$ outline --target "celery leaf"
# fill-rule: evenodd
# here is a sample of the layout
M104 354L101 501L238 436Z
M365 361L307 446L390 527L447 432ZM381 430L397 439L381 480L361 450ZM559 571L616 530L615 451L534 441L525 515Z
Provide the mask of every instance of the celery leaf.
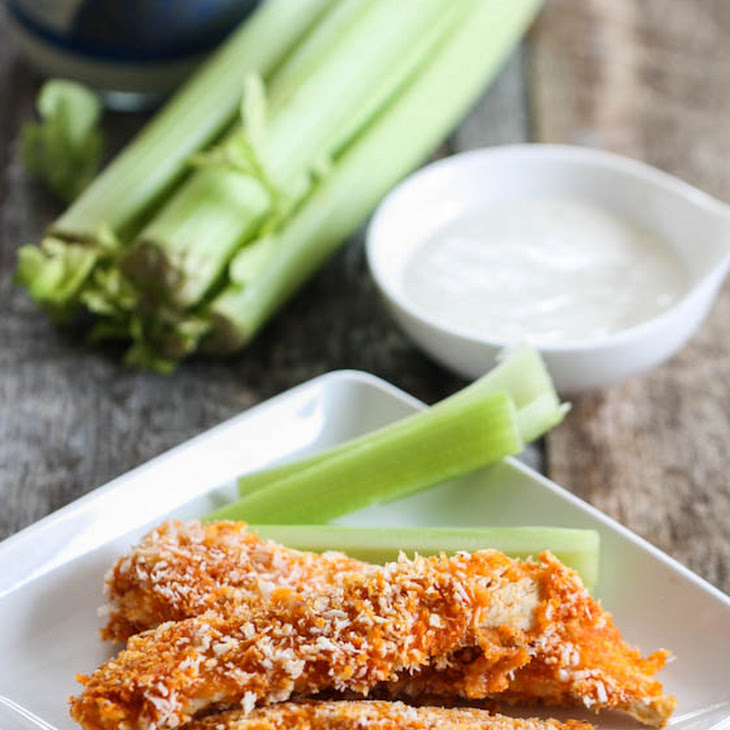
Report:
M93 178L100 164L102 151L102 135L97 126L101 113L101 104L95 93L78 83L63 79L51 79L43 84L36 103L39 121L29 121L23 126L22 143L25 166L28 172L41 178L54 194L68 202L76 198Z

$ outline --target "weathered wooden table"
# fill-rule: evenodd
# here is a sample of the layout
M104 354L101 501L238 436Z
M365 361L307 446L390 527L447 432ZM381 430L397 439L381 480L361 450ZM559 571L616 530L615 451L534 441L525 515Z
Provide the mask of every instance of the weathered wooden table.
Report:
M416 351L389 320L367 275L360 238L356 238L328 265L243 355L225 362L199 360L186 364L173 378L131 371L119 365L111 352L90 351L72 335L58 332L11 282L17 246L38 239L43 228L58 212L56 204L24 177L19 154L19 129L30 115L38 83L15 54L0 21L0 539L132 467L241 410L320 373L337 368L358 368L375 373L429 402L457 389L462 384ZM592 145L634 156L681 176L722 198L730 199L730 2L726 0L550 0L524 48L513 56L498 81L448 143L452 150L528 140ZM726 591L730 590L730 295L727 286L714 312L690 345L664 367L603 392L577 399L568 421L546 440L543 465L550 476L662 548ZM121 144L139 124L140 119L108 116L105 124L114 143Z

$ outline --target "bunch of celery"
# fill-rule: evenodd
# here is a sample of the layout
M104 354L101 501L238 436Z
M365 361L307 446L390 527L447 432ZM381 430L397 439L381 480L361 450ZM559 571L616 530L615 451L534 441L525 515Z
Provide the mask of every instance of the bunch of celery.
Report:
M229 352L245 346L272 314L366 217L388 189L427 156L473 102L536 12L539 0L284 0L268 0L54 225L39 248L22 248L18 276L36 300L63 318L85 309L96 315L95 336L130 339L129 362L166 369L193 351Z

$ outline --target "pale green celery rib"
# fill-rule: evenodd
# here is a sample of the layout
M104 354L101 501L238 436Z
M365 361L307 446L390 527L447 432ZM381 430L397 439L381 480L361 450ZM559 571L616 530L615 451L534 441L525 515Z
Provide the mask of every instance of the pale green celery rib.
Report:
M73 315L73 310L67 311L67 304L99 261L100 253L97 249L77 244L70 244L54 237L47 236L41 247L27 245L19 248L15 281L26 286L29 294L35 300L42 303L59 318Z
M324 63L332 47L353 25L367 8L368 3L361 0L339 0L332 9L307 35L276 72L276 88L269 91L269 101L273 109L285 102L296 90L307 76L314 72L316 68Z
M540 6L540 0L479 0L457 31L448 36L423 69L355 140L335 163L334 169L280 234L275 255L253 283L244 287L230 286L214 300L208 311L214 326L214 333L207 345L210 351L232 351L243 347L281 306L366 218L386 192L399 180L425 158L466 112L516 43Z
M517 409L517 421L522 440L526 443L543 434L563 418L566 406L561 406L552 381L539 352L527 346L523 346L503 354L499 364L475 382L431 407L430 411L457 411L471 400L480 398L492 393L505 392L511 397ZM297 472L364 445L385 442L410 429L412 423L421 417L421 413L416 413L394 423L332 448L305 458L243 476L238 483L239 494L246 495L270 485ZM533 403L539 403L537 413L533 412ZM535 431L538 424L543 425L543 430Z
M540 397L547 396L556 407L560 404L551 376L539 351L528 344L503 349L497 357L495 365L483 376L445 400L444 403L458 404L459 400L466 400L486 388L494 391L504 389L510 393L519 412Z
M142 289L172 293L177 302L196 302L221 273L222 263L228 260L231 242L254 234L269 209L269 197L257 181L232 171L204 168L183 183L180 193L172 197L160 217L145 230L149 238L142 239L124 254L121 263L123 271ZM150 241L159 240L158 229L165 228L169 220L175 220L176 232L163 250ZM196 242L202 245L189 245L188 242Z
M518 410L518 420L520 431L527 442L535 440L560 423L570 409L570 404L560 404L553 393L547 393L538 397L531 403Z
M338 152L352 137L415 72L459 18L468 10L471 0L456 0L445 6L441 0L371 0L342 35L337 38L333 48L280 107L274 104L267 131L265 162L269 173L290 197L301 198L308 188L300 183L318 159ZM197 177L203 174L216 175L229 182L236 173L223 170L206 170L193 176L158 213L139 235L137 246L154 246L169 266L184 265L169 281L181 283L167 290L168 299L182 310L197 304L222 273L236 251L249 240L256 226L245 209L231 205L225 197L201 196ZM184 262L205 259L211 270L188 268ZM216 234L205 235L205 221L220 221ZM143 256L129 267L139 275L149 257ZM271 81L271 94L276 99L277 75ZM377 53L373 53L373 40L377 38ZM200 219L201 224L188 220L191 216ZM326 33L320 42L332 40ZM130 256L137 259L136 250Z
M586 587L591 588L598 584L600 548L599 534L595 530L552 527L359 527L332 525L250 525L249 529L263 537L298 550L321 553L332 550L342 552L352 557L369 563L380 564L397 560L399 554L428 556L442 553L451 554L464 551L471 553L485 549L496 549L513 558L522 559L535 558L544 551L550 551L565 565L579 573Z
M322 154L328 157L339 153L351 140L354 135L367 123L398 89L409 80L428 59L448 31L454 28L459 20L463 19L469 7L467 0L460 0L447 6L438 21L422 34L417 45L407 50L400 59L397 66L388 74L388 83L381 84L371 93L364 95L343 122L336 137L329 140L325 148L313 153L312 158ZM240 249L232 258L229 265L229 277L231 282L238 284L249 283L265 265L270 257L276 256L278 247L275 238L268 237L261 245L258 240L251 241ZM279 90L280 73L277 73L275 91ZM242 277L235 275L238 270L246 270L246 276ZM175 292L177 300L185 300ZM289 119L298 119L295 115ZM292 158L286 160L289 164Z
M324 154L334 154L365 124L419 67L429 54L453 26L454 22L470 8L473 0L452 0L447 5L441 0L371 0L368 11L361 16L350 32L340 37L323 64L303 80L293 95L270 124L270 143L267 147L267 162L274 178L285 183L309 167L313 160Z
M272 235L255 240L253 244L245 247L235 255L228 267L228 278L232 281L242 285L253 281L268 260L276 252L275 239Z
M292 47L332 4L334 0L267 0L201 68L107 168L102 172L82 195L52 226L51 232L69 239L93 239L102 224L119 233L127 233L186 170L188 157L214 140L234 119L238 110L245 73L257 72L266 77L280 64Z
M297 472L263 489L254 492L210 515L206 519L239 519L254 523L281 524L322 523L364 507L396 499L495 462L508 455L518 453L524 446L517 427L514 404L506 393L495 393L473 399L456 411L425 411L410 422L408 429L403 429L387 440L368 442Z

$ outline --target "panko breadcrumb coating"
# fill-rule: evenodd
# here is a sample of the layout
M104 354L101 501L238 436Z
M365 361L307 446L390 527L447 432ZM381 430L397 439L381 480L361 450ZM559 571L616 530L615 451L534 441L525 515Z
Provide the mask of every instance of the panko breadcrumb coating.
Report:
M482 650L466 649L451 657L448 667L426 667L391 684L388 691L395 696L459 696L471 699L496 698L501 702L529 704L536 703L566 707L577 705L595 711L612 709L624 712L646 724L657 727L663 727L676 707L676 699L663 693L662 684L653 677L666 663L669 653L662 649L643 659L639 651L624 642L609 613L605 612L583 586L578 575L564 566L550 552L540 555L543 568L534 579L539 583L541 600L535 611L529 662L499 678L500 684L496 687L490 656Z
M562 667L555 672L568 701L633 711L633 702L659 726L673 705L655 681L639 675L632 650L623 643L606 615L582 586L578 577L547 554L541 563L513 560L494 550L450 557L406 559L364 572L348 572L335 584L317 593L301 593L282 587L248 596L232 613L212 613L163 626L132 638L126 651L83 680L85 691L72 702L72 715L89 730L138 730L176 728L202 711L241 704L245 707L276 702L328 688L367 693L376 685L424 672L416 681L471 697L488 696L512 690L521 669L535 661L547 667L567 659L575 676L563 677ZM581 657L597 658L591 646L577 646L578 664L562 643L567 635L588 640L619 642L612 653L635 684L629 697L613 689L614 667L609 664L585 668ZM476 659L465 663L460 652L476 648ZM592 671L584 695L573 694ZM542 684L531 699L542 696Z
M664 696L660 682L651 678L662 668L668 655L662 650L643 660L639 652L625 645L611 618L588 594L577 575L546 554L542 565L552 568L543 572L543 595L552 595L543 612L545 642L539 651L533 649L531 660L506 682L503 675L483 670L492 663L477 647L470 647L447 659L396 680L388 690L393 696L456 695L474 700L499 695L499 700L542 703L565 706L576 704L596 710L606 708L621 709L647 724L661 726L673 711L675 699ZM146 630L166 621L197 616L208 608L223 612L258 603L258 593L275 585L316 593L330 588L349 571L368 571L374 567L338 553L316 554L301 552L263 540L247 530L246 523L221 522L211 524L168 522L147 535L141 543L115 565L107 580L107 591L111 604L111 619L106 633L123 639L132 627Z
M89 730L139 730L175 728L205 710L242 703L244 707L285 701L294 694L307 695L329 688L366 693L376 684L394 679L398 672L417 669L462 647L479 643L477 634L487 627L514 634L518 641L495 650L504 672L527 662L529 657L519 639L529 627L537 594L529 576L521 574L518 563L495 551L489 551L469 556L404 560L364 573L348 572L337 585L316 594L303 594L281 587L260 595L259 603L242 605L238 612L224 614L206 613L198 617L165 624L131 638L125 651L82 680L86 688L71 704L72 716ZM514 590L516 582L533 596L525 602Z
M340 575L351 570L365 571L369 566L338 552L317 554L298 551L262 540L254 533L247 531L245 523L221 522L203 525L198 522L168 521L149 533L111 568L106 578L105 591L109 604L104 610L109 616L107 625L102 631L102 638L125 642L132 635L163 623L197 616L209 610L222 611L245 599L245 593L268 585L315 591L327 588Z
M592 730L592 726L586 723L574 721L560 722L553 720L511 718L481 710L465 708L412 707L399 702L369 701L345 701L323 702L305 701L301 702L288 702L256 709L247 714L242 709L224 712L187 725L185 730L360 730L367 728L371 730Z

